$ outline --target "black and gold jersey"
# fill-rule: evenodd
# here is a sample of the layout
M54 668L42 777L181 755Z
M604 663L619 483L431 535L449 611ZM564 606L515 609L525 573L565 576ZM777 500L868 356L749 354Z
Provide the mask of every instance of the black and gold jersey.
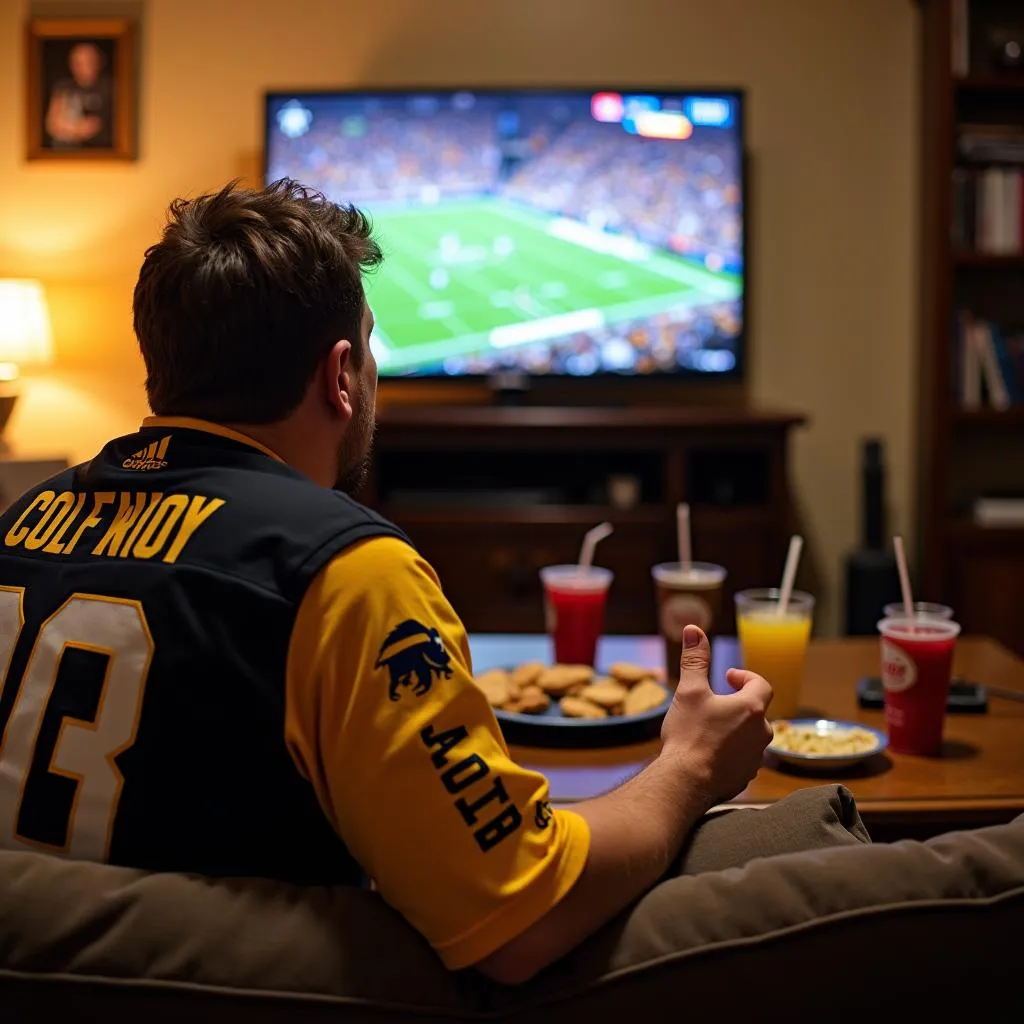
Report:
M396 528L340 493L324 490L253 444L207 431L155 426L110 442L92 462L67 471L27 493L0 517L0 727L0 847L22 846L141 867L319 882L357 879L360 873L318 805L316 793L295 767L284 737L286 660L296 611L311 580L338 551L373 536L402 537Z
M590 832L582 815L550 807L547 778L513 761L483 692L474 684L467 635L434 573L397 528L345 496L319 488L248 437L204 421L152 417L139 433L109 443L96 459L33 490L0 516L0 848L31 848L133 866L219 875L259 875L306 883L373 881L381 895L420 931L452 969L476 963L537 921L569 892L587 862Z

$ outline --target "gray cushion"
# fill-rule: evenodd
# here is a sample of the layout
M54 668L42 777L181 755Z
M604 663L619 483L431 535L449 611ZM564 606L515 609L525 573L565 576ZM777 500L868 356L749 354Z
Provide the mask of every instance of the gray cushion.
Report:
M891 985L899 963L912 972L947 960L938 982L949 985L972 969L984 976L1016 964L1016 942L985 952L976 937L991 927L1024 925L1024 823L917 844L869 846L835 823L847 797L831 786L767 812L741 812L705 822L690 858L712 856L714 830L723 829L723 849L735 866L716 872L670 878L559 964L518 991L493 987L471 973L448 974L419 937L373 894L349 890L306 890L260 881L215 881L65 861L36 854L0 853L0 1004L13 1021L52 1011L67 1020L223 1020L226 1013L252 1021L320 1022L507 1019L535 1024L587 1017L588 1021L678 1019L679 1012L758 1012L767 994L798 978L801 992L820 999L849 987L851 958L865 962ZM793 828L822 838L827 848L770 857L768 839L788 814ZM742 822L759 839L744 853L733 834ZM859 1020L867 1008L854 1000Z
M667 880L642 899L638 905L536 980L528 992L510 993L502 1006L540 1009L522 1020L555 1024L558 1006L570 1005L578 1019L603 1019L609 1005L642 1021L672 1019L661 1015L685 993L685 1009L730 1021L775 1010L779 1019L863 1020L878 1013L883 992L885 1005L901 1004L948 1019L949 1010L967 1000L972 1014L1003 1005L1011 994L1016 999L1019 945L1006 939L1024 930L1024 816L1009 824L971 832L951 833L929 841L840 847L756 860L741 868ZM910 1013L883 1017L904 1020Z
M704 818L690 838L672 874L697 874L744 865L756 858L847 845L855 846L871 842L850 790L838 785L803 788L762 810L746 809L721 811Z

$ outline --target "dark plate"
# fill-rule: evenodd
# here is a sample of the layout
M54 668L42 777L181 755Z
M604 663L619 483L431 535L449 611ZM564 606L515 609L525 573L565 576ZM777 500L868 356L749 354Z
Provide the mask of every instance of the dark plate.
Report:
M662 705L641 715L623 716L610 716L604 719L580 719L563 716L556 701L545 712L537 714L521 714L495 709L495 714L507 743L524 746L568 748L591 748L623 745L642 742L659 736L662 721L671 701L671 693Z

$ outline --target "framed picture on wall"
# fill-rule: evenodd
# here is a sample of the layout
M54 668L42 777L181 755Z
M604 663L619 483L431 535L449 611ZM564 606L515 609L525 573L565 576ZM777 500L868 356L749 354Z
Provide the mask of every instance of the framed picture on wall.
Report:
M66 18L48 17L30 19L27 29L27 156L32 159L135 159L136 152L136 119L134 23L128 18Z

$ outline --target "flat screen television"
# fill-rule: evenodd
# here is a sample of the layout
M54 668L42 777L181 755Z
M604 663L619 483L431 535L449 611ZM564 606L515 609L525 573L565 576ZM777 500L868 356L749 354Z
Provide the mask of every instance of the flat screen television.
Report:
M286 176L322 191L333 201L355 204L371 214L387 261L366 283L377 326L371 342L382 376L450 377L513 374L553 376L737 376L743 368L746 291L743 96L736 90L518 89L270 93L265 104L265 176L267 183Z

